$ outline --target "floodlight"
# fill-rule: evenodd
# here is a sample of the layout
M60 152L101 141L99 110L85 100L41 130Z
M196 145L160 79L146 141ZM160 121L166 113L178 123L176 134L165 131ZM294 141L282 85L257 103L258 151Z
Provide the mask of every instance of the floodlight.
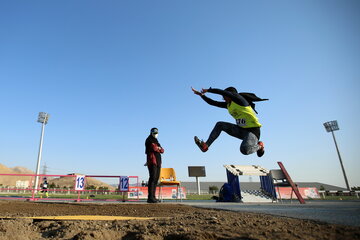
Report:
M326 122L325 121L324 126L327 132L331 132L339 130L338 124L336 120L332 121Z
M40 170L40 163L42 155L42 151L43 141L45 126L47 123L50 116L48 113L43 112L39 112L37 123L38 122L42 123L42 128L41 132L39 149L37 162L36 173L35 186L34 188L36 193L37 191L39 181L39 177L38 177Z
M39 112L38 119L37 121L41 123L47 124L48 120L50 116L48 113L43 112Z
M343 164L340 153L335 137L334 131L340 130L339 129L338 124L336 120L332 121L326 122L323 124L327 132L331 132L333 137L334 142L335 144L339 159L343 174L347 188L350 192L351 189L350 189L348 181Z

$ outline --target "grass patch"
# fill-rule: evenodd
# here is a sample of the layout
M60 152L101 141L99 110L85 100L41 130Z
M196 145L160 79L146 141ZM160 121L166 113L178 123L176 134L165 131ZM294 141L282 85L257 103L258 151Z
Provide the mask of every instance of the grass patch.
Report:
M187 194L186 196L186 200L212 200L212 198L213 196L217 196L218 195L210 194L199 195L195 194Z
M352 201L360 201L360 199L355 196L325 196L325 199L321 194L321 198L319 199L310 199L313 200L335 200Z

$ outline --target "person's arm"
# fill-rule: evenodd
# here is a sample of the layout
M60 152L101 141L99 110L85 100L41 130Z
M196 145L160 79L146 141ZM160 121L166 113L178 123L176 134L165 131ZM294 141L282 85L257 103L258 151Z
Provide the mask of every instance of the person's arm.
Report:
M203 89L202 93L203 92L207 92L217 94L224 96L229 97L232 101L241 106L249 106L249 104L247 100L239 94L237 94L227 91L219 89L214 88L211 88L207 89Z
M164 153L164 149L160 146L156 145L158 144L152 143L151 146L152 151L162 153Z
M222 108L227 108L227 104L226 102L222 102L216 101L207 97L204 95L202 95L201 98L210 105Z
M226 102L222 102L216 101L205 96L204 88L201 92L200 92L196 90L193 87L192 90L194 93L194 94L198 95L206 102L210 105L222 108L227 108L227 106Z

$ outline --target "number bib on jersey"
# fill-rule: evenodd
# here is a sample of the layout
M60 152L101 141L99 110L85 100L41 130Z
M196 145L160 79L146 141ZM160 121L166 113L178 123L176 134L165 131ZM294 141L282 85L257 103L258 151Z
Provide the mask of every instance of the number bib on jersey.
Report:
M236 123L239 127L246 128L261 127L261 126L255 113L251 107L252 106L241 106L235 103L236 102L231 102L227 107L230 114L236 121Z
M238 126L242 127L246 126L246 119L242 118L243 119L236 119L236 123Z

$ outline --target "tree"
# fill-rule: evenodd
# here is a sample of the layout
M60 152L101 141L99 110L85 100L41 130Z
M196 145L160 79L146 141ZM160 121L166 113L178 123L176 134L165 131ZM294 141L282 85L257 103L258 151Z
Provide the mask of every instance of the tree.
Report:
M108 191L108 187L105 187L101 186L100 188L99 186L97 193L100 194L106 194L104 193Z
M209 186L209 193L212 194L216 194L218 191L219 190L217 186Z
M92 185L88 185L84 188L87 190L95 190L98 188L96 186Z

